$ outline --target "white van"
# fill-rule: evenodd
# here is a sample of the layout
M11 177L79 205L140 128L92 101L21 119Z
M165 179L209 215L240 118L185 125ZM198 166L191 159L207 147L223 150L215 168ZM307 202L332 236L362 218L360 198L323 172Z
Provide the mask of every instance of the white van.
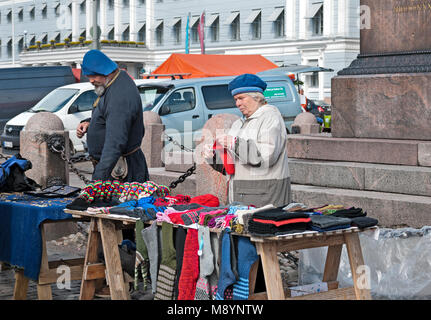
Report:
M58 88L52 91L29 110L21 113L8 121L0 138L2 151L9 154L19 152L20 140L19 142L20 131L23 130L27 122L35 113L46 111L56 114L62 121L64 125L65 131L69 131L70 147L71 153L80 152L84 152L84 147L83 142L85 142L86 136L81 139L77 138L76 133L76 129L81 120L91 117L92 106L97 96L94 91L94 86L89 82L66 85ZM150 80L139 79L135 80L136 86L150 82L152 83L161 81L154 79Z

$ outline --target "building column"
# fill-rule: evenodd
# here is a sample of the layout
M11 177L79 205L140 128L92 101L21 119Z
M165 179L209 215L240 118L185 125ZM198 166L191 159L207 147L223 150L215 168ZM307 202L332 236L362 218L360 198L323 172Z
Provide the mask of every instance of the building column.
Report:
M115 0L114 3L114 38L116 41L120 41L121 39L121 21L122 5L121 0Z
M72 41L78 41L79 39L80 34L79 23L79 6L78 2L74 1L71 2L72 14Z
M323 9L323 14L324 26L323 35L327 37L332 36L334 36L334 32L333 27L334 23L334 0L324 0Z
M342 36L347 37L350 35L350 9L347 0L339 0L338 5L338 34Z
M146 22L145 27L146 31L146 47L149 49L154 49L154 45L153 41L155 30L153 30L153 26L155 21L154 14L155 13L154 6L155 6L154 1L156 0L147 0L146 3Z
M92 9L93 5L92 4L92 0L86 0L86 36L86 40L90 40L90 36L93 41L93 37L91 37L91 33L90 32L92 25Z
M306 39L308 33L309 19L307 19L308 7L308 1L301 0L303 1L299 1L299 38L302 39Z
M107 9L107 0L100 0L100 10L99 8L100 16L100 24L101 33L100 40L106 40L107 38L107 15L106 17Z
M130 11L129 12L130 21L129 26L129 40L132 41L137 41L137 29L136 31L137 23L136 14L137 10L136 9L137 5L137 1L135 0L130 0L129 7Z
M297 37L297 0L286 0L285 11L286 12L285 17L286 40L290 40L298 38Z

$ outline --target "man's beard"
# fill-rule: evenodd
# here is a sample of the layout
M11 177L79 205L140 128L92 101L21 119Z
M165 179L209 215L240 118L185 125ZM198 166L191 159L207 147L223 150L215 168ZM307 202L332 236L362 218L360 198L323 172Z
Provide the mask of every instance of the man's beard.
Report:
M97 95L98 97L99 95L99 97L103 95L105 91L105 86L103 85L99 85L101 86L95 86L94 90Z

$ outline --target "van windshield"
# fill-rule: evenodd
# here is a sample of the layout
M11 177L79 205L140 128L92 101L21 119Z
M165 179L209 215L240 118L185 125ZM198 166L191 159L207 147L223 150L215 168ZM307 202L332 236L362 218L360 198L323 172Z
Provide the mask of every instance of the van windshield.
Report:
M170 89L166 87L156 86L153 87L150 86L146 87L140 87L138 88L140 93L141 99L142 101L143 111L151 111L156 104L160 101L169 90Z
M55 112L59 110L65 106L75 94L80 91L77 89L71 89L59 88L52 91L41 100L34 106L28 111L33 112L40 112L44 111L51 112Z

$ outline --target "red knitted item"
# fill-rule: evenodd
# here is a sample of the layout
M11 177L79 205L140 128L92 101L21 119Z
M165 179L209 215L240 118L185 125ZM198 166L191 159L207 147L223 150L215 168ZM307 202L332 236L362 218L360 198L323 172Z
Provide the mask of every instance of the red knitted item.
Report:
M195 203L206 206L211 207L218 207L220 204L219 199L215 196L211 194L203 194L205 195L201 195L191 198L190 203Z
M167 196L163 198L157 198L153 204L155 206L164 206L181 205L188 204L190 201L190 197L191 196L178 194L179 195L173 196Z
M168 216L172 223L177 224L179 224L184 225L184 221L182 220L181 215L185 213L183 212L175 212L177 213L172 213L168 214Z
M196 286L199 275L199 259L198 252L199 248L198 237L198 231L195 229L188 229L184 247L183 262L178 287L178 300L194 300L196 290Z
M230 175L233 175L235 172L234 160L230 154L227 149L224 148L216 142L214 142L213 149L215 151L219 151L221 154L221 156L226 173Z

